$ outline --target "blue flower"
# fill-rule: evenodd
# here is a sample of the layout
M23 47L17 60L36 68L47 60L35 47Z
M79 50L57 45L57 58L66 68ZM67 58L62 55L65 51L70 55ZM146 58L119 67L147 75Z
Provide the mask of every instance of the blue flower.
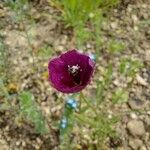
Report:
M61 120L60 125L60 126L63 130L64 129L67 127L67 119L65 117Z
M77 107L77 101L71 98L70 98L66 101L66 105L70 107L72 109L76 109Z

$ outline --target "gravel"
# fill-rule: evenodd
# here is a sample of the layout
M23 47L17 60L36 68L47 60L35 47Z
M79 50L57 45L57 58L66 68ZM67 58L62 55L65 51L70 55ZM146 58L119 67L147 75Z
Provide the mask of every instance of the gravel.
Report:
M133 137L140 136L138 137L144 136L145 132L146 132L144 127L144 123L142 121L138 120L132 120L128 122L127 125L127 129L131 135L135 136Z

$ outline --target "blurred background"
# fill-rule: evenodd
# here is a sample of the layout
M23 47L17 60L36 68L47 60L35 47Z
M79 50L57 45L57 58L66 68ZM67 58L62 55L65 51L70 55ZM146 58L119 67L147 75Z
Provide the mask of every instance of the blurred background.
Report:
M61 149L68 150L150 150L150 43L150 1L146 0L0 0L0 150L57 150ZM74 48L93 56L96 66L94 75L91 83L87 88L83 90L84 96L89 103L82 102L81 107L74 111L69 112L68 119L73 125L66 127L62 133L59 125L65 108L65 103L69 95L62 94L53 89L48 79L48 63L50 59L57 56L63 52ZM88 105L92 105L96 110L96 115ZM80 96L75 95L75 99L80 103Z

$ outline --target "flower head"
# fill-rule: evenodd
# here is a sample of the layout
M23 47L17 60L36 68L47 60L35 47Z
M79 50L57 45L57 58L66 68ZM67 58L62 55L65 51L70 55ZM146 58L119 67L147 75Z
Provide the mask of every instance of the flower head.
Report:
M55 88L59 91L63 92L64 93L73 93L81 91L83 89L89 84L91 76L92 76L94 68L94 61L91 60L90 57L84 54L80 53L75 50L71 50L63 54L56 58L52 59L49 63L48 70L49 68L49 79L51 82L54 88Z

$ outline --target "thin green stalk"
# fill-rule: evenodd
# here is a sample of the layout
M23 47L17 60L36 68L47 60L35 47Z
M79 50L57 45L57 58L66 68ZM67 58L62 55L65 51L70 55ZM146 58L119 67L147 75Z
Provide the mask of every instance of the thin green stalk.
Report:
M98 115L98 114L95 107L93 106L87 101L82 92L80 92L80 96L82 100L83 98L83 100L87 105L88 106L92 109L95 114Z
M92 127L95 126L94 123L90 122L91 121L84 119L86 118L81 117L80 114L76 113L74 113L74 116L79 120L83 122L92 126Z
M0 79L0 87L3 92L5 97L8 99L10 98L10 96L4 84L2 79ZM6 100L6 102L7 102L7 101Z

